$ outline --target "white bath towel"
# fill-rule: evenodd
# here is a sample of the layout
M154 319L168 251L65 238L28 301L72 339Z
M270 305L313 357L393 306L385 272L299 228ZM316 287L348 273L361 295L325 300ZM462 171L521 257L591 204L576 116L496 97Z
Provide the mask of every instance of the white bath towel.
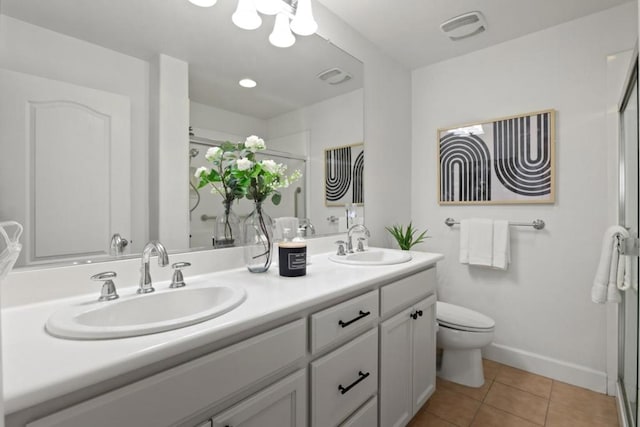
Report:
M299 219L295 217L279 217L275 219L274 240L283 240L285 236L284 235L284 229L289 229L289 238L295 237L297 230L299 226Z
M620 226L611 226L605 231L603 239L599 264L595 276L591 293L593 303L620 302L620 296L618 290L618 276L620 262L620 258L630 258L627 256L620 257L617 245L618 241L617 235L628 239L629 233L625 228ZM631 262L625 259L622 263L623 268ZM624 271L622 274L622 286L624 286Z
M506 270L510 262L510 231L509 222L505 220L495 220L493 224L493 252L492 267L497 269Z
M617 303L621 302L621 296L617 286L619 267L620 256L618 246L618 236L614 235L612 239L614 241L610 257L610 263L609 276L607 286L607 294L606 301L609 302ZM624 273L622 271L622 276Z
M468 238L468 261L470 265L493 266L493 220L487 219L474 219L476 218L470 220Z

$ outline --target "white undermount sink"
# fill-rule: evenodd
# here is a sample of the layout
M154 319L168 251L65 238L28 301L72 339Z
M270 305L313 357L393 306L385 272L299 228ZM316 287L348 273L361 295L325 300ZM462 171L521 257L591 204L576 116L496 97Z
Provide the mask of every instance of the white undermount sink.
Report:
M329 259L334 262L339 263L353 265L373 266L378 265L387 265L398 264L410 261L412 258L410 252L398 250L377 248L375 249L371 249L361 252L355 252L340 256L335 254L329 256Z
M152 294L126 296L113 301L85 303L69 306L54 313L46 323L46 331L55 337L77 339L101 339L129 337L143 335L180 328L208 320L223 314L239 306L246 298L245 289L222 286L199 287L162 290Z

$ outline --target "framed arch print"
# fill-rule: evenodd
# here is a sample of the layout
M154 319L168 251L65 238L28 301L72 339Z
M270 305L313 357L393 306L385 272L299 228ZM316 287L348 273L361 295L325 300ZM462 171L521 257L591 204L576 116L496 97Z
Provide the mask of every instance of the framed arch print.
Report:
M364 203L363 181L364 165L364 143L328 148L324 150L325 190L325 206L344 206L349 204L360 205Z
M547 110L506 117L485 122L462 125L438 130L438 166L439 204L444 205L469 204L508 204L555 203L555 110Z

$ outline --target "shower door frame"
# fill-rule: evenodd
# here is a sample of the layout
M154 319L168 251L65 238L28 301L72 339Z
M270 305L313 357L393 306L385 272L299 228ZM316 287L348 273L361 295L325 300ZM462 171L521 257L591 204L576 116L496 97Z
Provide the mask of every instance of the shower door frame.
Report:
M624 118L624 111L631 101L636 103L636 111L638 111L638 46L636 45L632 57L631 65L625 81L624 89L618 110L619 120L619 139L618 190L618 225L625 226L628 221L626 217L627 199L627 162ZM618 306L618 368L617 389L619 410L623 427L633 427L637 426L638 408L638 344L640 340L636 342L635 357L635 402L630 401L627 395L624 382L626 324L626 315L625 310L627 297L631 295L638 300L638 292L630 293L622 292L622 301ZM640 329L638 325L638 319L636 316L636 334ZM636 99L630 99L635 89ZM640 185L636 184L636 192L639 192ZM640 140L636 132L636 145ZM632 404L636 406L635 411L631 408ZM635 218L636 223L640 223L639 218ZM636 165L640 164L636 157ZM635 200L640 201L637 194ZM640 117L635 118L640 122Z

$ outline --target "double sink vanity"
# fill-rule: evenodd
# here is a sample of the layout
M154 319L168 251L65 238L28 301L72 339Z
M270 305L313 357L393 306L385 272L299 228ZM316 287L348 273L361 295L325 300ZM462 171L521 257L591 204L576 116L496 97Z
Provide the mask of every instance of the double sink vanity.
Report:
M156 292L137 296L135 286L119 287L120 299L97 303L98 292L80 295L71 287L63 297L30 299L17 289L37 276L22 273L9 284L9 305L3 309L3 364L5 409L7 427L153 426L225 427L252 426L404 426L435 390L435 315L436 263L442 255L372 248L337 258L319 238L310 245L311 255L306 277L280 278L276 267L263 274L251 274L243 266L223 270L234 263L207 259L218 255L214 250L182 255L192 263L193 274L185 274L186 287L171 289L165 275L154 270ZM46 270L49 282L69 280L70 274L95 273L98 265ZM107 269L123 271L123 283L129 283L136 259L110 263Z

